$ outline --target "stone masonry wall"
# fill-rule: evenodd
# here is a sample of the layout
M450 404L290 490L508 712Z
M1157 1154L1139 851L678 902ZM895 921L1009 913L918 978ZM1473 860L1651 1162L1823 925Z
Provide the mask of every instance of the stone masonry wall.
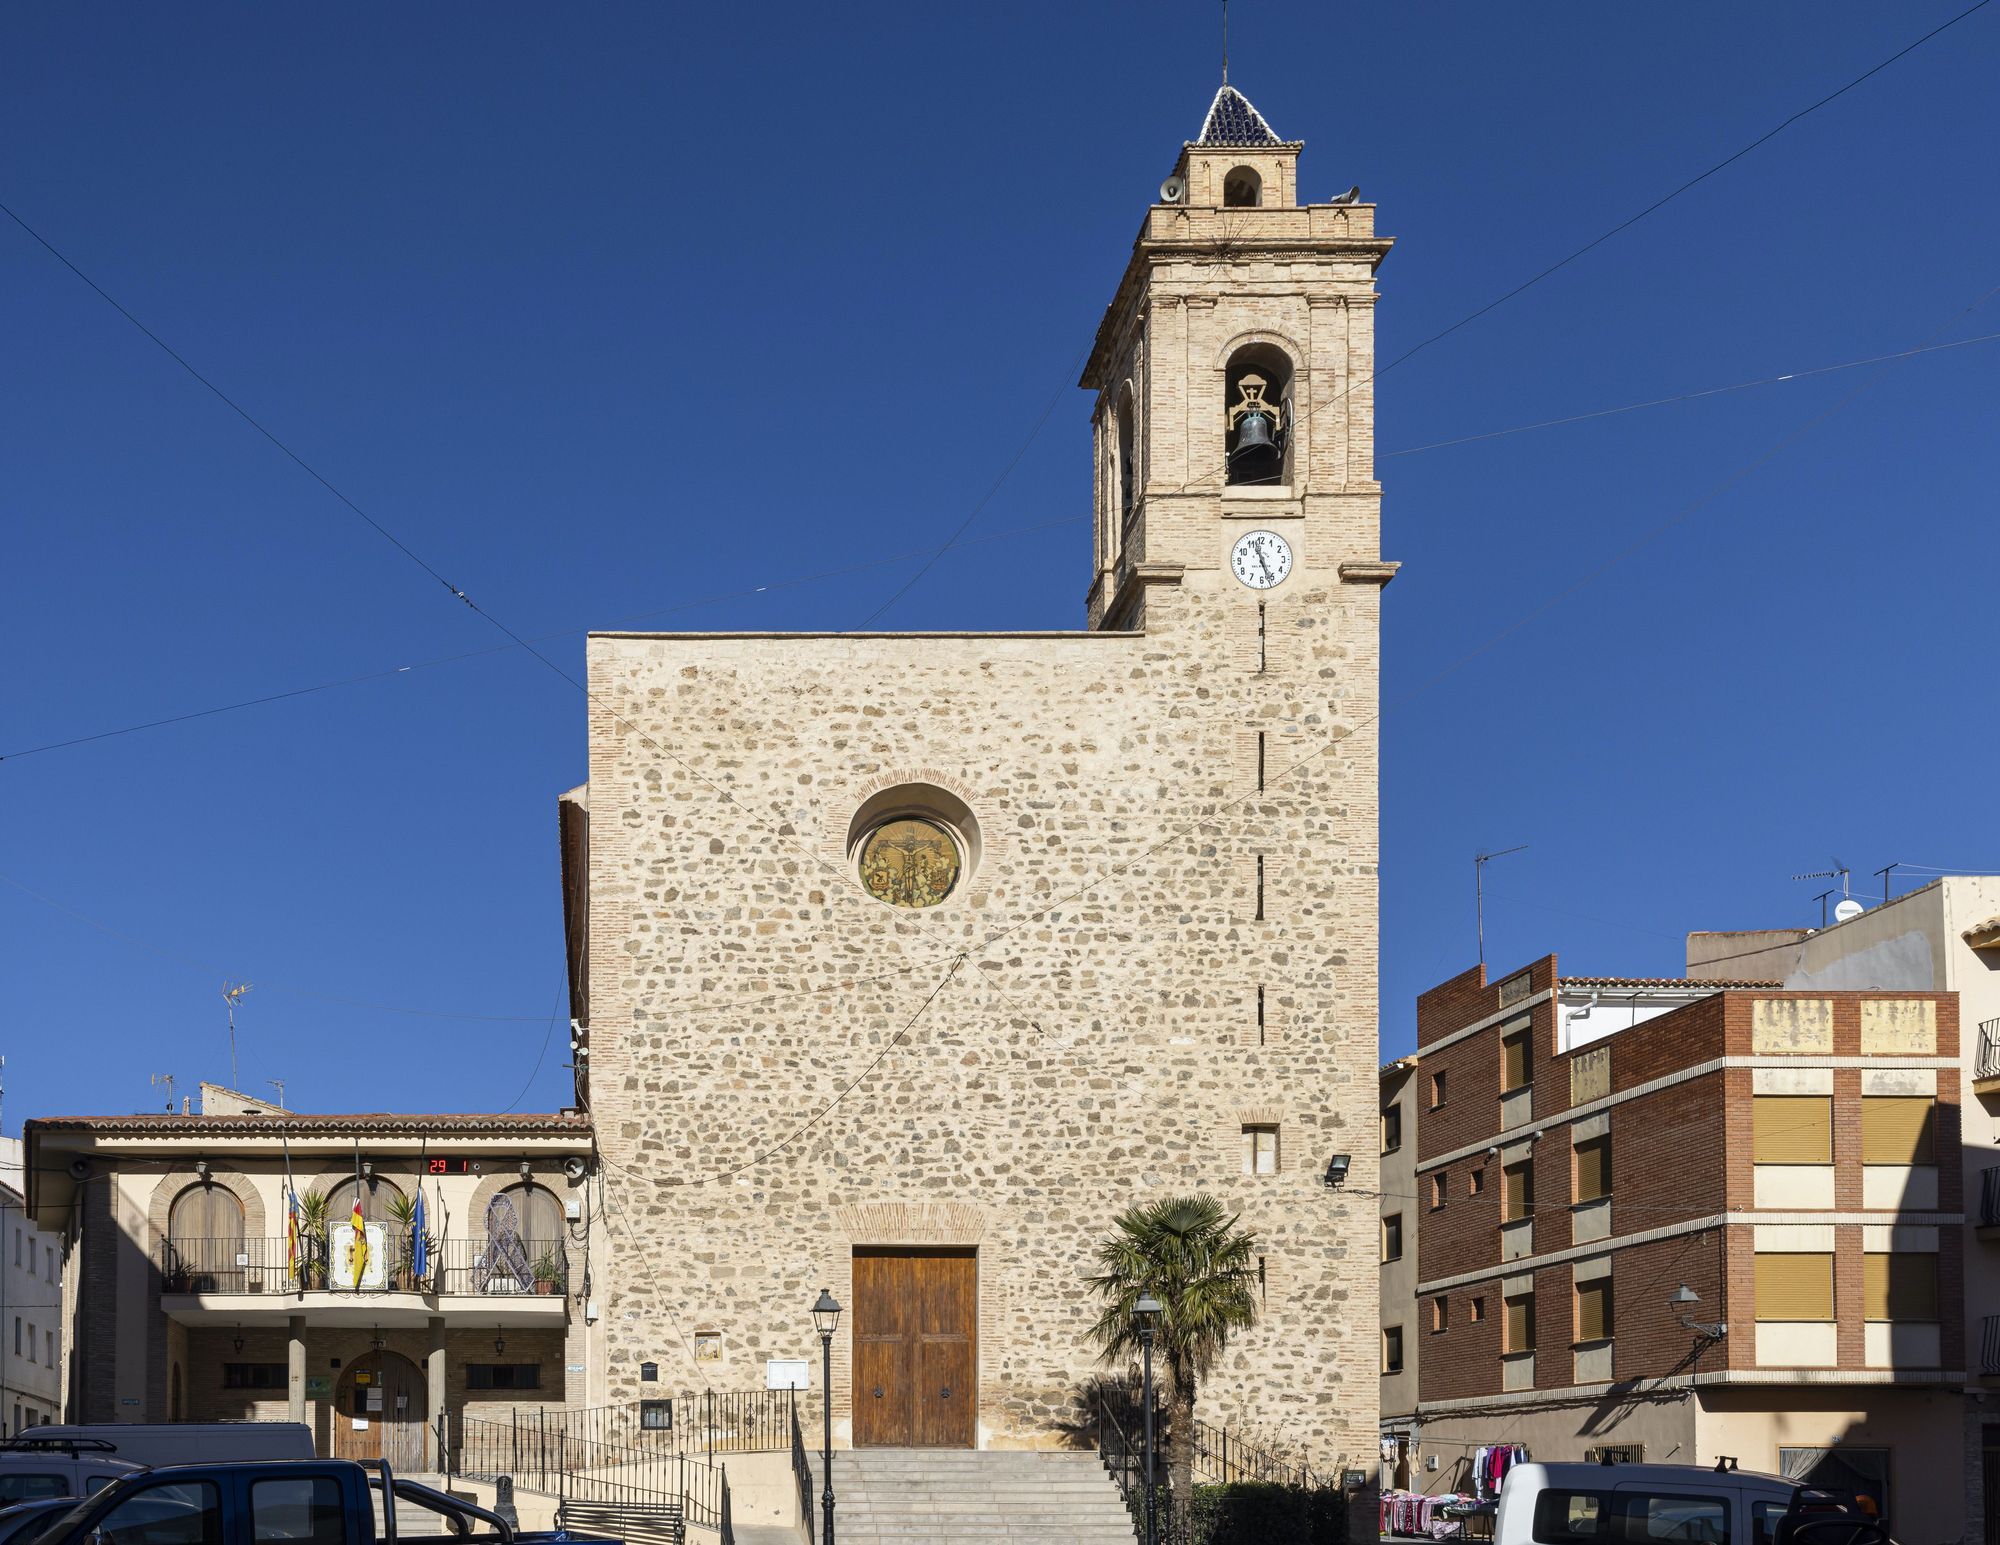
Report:
M590 1091L618 1242L603 1291L610 1398L638 1400L640 1362L657 1361L665 1386L760 1388L766 1357L814 1356L808 1309L823 1284L848 1304L854 1246L932 1241L978 1247L980 1443L1001 1446L1057 1443L1079 1383L1093 1373L1091 1255L1120 1209L1167 1194L1212 1190L1262 1239L1264 1320L1232 1345L1202 1393L1202 1415L1332 1462L1364 1463L1376 1450L1376 700L1379 590L1337 581L1338 559L1376 555L1308 532L1297 573L1268 600L1285 645L1256 671L1256 597L1211 575L1150 591L1145 634L594 637L590 644ZM921 913L890 909L862 892L846 851L854 812L877 791L912 781L945 787L974 812L983 854L946 903ZM1242 1174L1242 1125L1280 1125L1280 1174ZM835 1341L834 1413L846 1430L846 1328ZM1268 855L1264 920L1247 895L1257 852ZM1333 1152L1353 1155L1344 1191L1320 1178ZM694 1364L696 1334L720 1336L720 1359ZM1257 730L1268 731L1265 788L1256 787Z

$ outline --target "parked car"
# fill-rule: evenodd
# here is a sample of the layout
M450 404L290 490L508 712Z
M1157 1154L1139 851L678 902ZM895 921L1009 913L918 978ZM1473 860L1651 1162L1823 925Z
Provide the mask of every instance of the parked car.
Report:
M231 1422L48 1424L23 1429L18 1442L90 1441L105 1444L118 1459L137 1465L154 1465L312 1458L316 1454L311 1430L303 1423L276 1421Z
M1864 1515L1852 1502L1785 1477L1751 1471L1662 1464L1523 1463L1509 1470L1501 1486L1494 1532L1495 1545L1787 1545L1879 1545L1887 1539L1883 1521Z
M108 1441L86 1438L37 1438L23 1437L0 1441L0 1507L28 1501L84 1497L124 1475L136 1472L141 1466L122 1459Z
M386 1462L372 1473L357 1462L342 1460L284 1460L237 1463L163 1466L123 1477L78 1503L33 1537L32 1545L237 1545L241 1542L299 1542L310 1545L394 1545L399 1500L439 1513L458 1541L511 1545L551 1545L571 1539L560 1531L517 1534L500 1516L434 1489L393 1477ZM383 1533L378 1536L372 1489L382 1491Z
M27 1545L64 1513L76 1506L76 1497L65 1496L17 1503L0 1509L0 1545Z

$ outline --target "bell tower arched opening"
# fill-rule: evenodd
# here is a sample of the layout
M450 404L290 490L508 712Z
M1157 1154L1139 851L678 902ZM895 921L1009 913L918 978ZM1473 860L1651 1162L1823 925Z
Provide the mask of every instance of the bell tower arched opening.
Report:
M1131 519L1136 505L1135 421L1136 411L1131 385L1127 383L1119 391L1116 408L1116 463L1115 474L1117 481L1119 514L1121 525Z
M1253 167L1237 166L1228 172L1224 178L1223 207L1259 207L1262 202L1262 177Z
M1285 352L1272 344L1250 343L1233 353L1224 372L1224 435L1227 483L1231 485L1270 485L1290 483L1292 428L1293 365Z

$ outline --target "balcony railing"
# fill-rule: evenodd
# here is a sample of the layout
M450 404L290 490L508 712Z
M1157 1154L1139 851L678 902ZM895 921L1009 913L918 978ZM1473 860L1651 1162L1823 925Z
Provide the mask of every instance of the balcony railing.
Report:
M2000 1165L1986 1167L1982 1170L1978 1219L1978 1226L1983 1228L2000 1225Z
M1979 1027L1979 1035L1975 1074L1976 1079L2000 1077L2000 1017L1982 1022Z
M563 1241L520 1241L503 1245L488 1239L449 1238L432 1244L423 1280L418 1280L409 1239L398 1231L389 1231L357 1280L344 1250L338 1258L323 1234L304 1235L296 1263L289 1257L286 1237L163 1240L156 1246L154 1260L168 1294L284 1293L304 1290L373 1293L403 1291L448 1296L524 1296L566 1294L569 1278L567 1252Z
M1981 1372L1988 1375L2000 1374L2000 1315L1986 1315L1982 1321Z

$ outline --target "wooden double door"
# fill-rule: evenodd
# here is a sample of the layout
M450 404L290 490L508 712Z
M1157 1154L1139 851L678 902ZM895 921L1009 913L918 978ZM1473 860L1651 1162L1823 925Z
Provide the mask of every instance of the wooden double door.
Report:
M853 1259L853 1430L855 1446L973 1447L976 1436L977 1273L973 1250L910 1249L857 1249Z
M428 1411L425 1376L411 1361L390 1351L370 1352L345 1364L337 1384L333 1417L333 1457L366 1461L388 1459L396 1470L421 1471L430 1468L426 1460Z

